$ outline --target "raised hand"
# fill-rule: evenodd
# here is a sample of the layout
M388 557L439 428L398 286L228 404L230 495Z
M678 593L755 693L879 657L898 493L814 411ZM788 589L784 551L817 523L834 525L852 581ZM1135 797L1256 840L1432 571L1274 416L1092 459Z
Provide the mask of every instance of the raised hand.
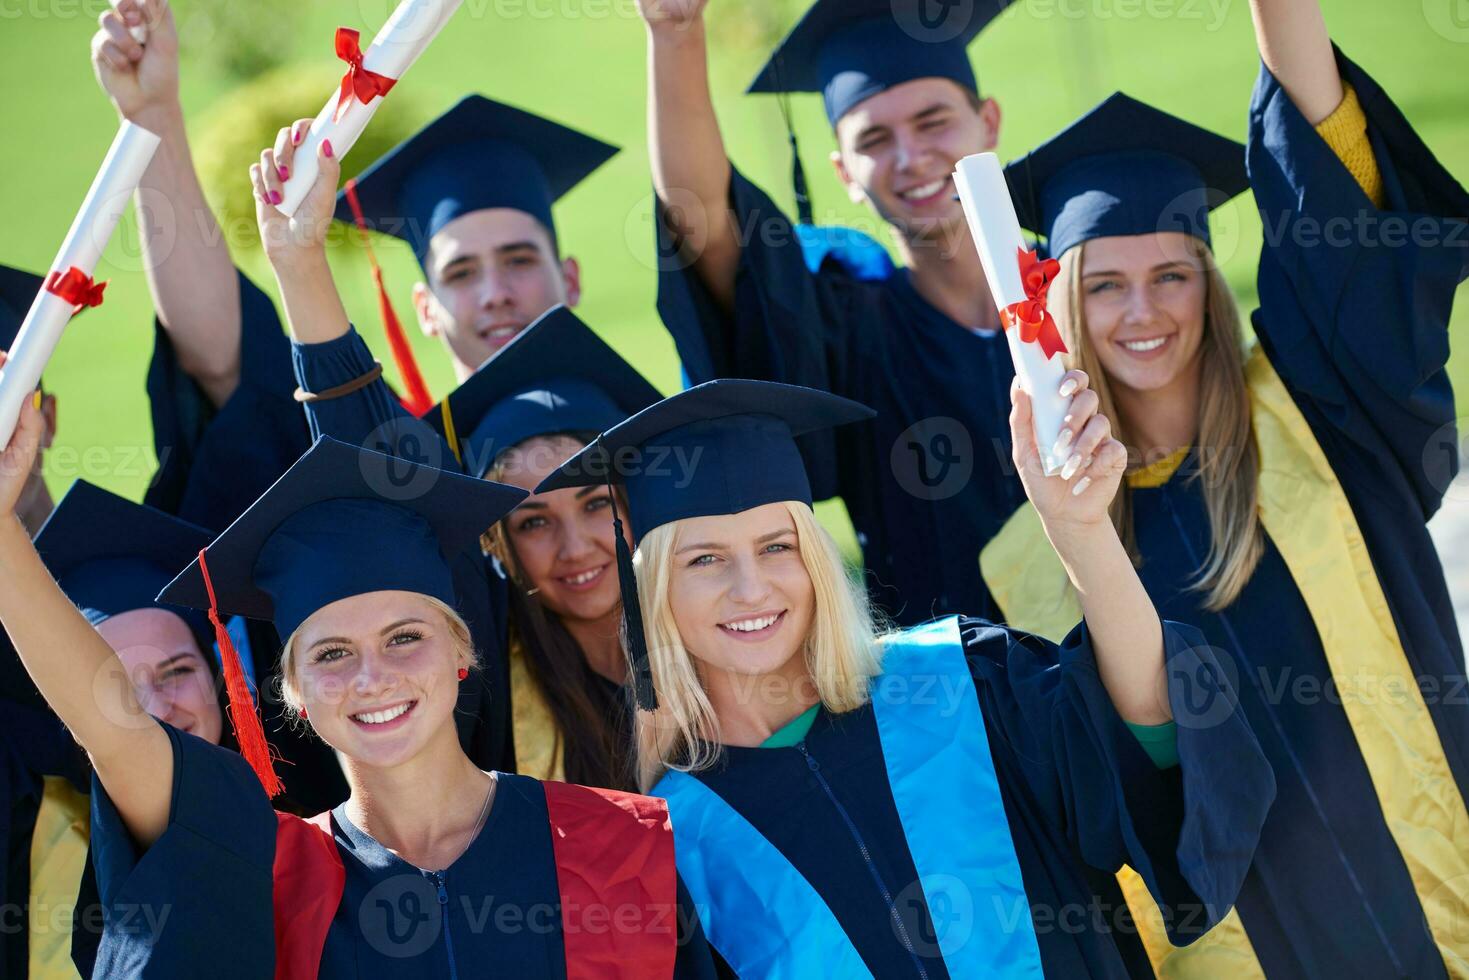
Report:
M179 77L178 38L169 0L120 0L116 9L107 9L99 18L100 28L92 39L91 53L94 70L101 86L111 99L122 117L156 132L169 120L179 114ZM131 36L129 28L145 25L147 32L147 44L140 44Z
M262 242L268 258L278 271L282 265L307 257L315 258L323 252L326 235L333 217L340 166L329 141L323 141L318 151L318 173L315 183L293 216L287 217L275 207L282 199L282 188L294 165L296 152L314 120L306 118L280 130L274 145L262 151L259 162L250 166L250 175L256 199L257 220Z
M1074 392L1070 411L1058 442L1067 461L1058 475L1046 477L1034 437L1031 400L1016 382L1012 384L1010 424L1013 445L1012 456L1028 496L1042 520L1053 543L1060 547L1058 536L1094 530L1109 522L1108 507L1118 489L1126 464L1126 449L1111 435L1109 419L1098 413L1099 400L1084 371L1072 370L1063 377L1062 392Z
M643 18L650 28L655 30L688 28L700 20L708 0L638 0L639 10Z
M8 445L0 455L0 520L18 515L18 509L34 472L45 432L45 424L41 410L34 399L27 399L23 406L14 432ZM0 367L5 363L5 353L0 350Z

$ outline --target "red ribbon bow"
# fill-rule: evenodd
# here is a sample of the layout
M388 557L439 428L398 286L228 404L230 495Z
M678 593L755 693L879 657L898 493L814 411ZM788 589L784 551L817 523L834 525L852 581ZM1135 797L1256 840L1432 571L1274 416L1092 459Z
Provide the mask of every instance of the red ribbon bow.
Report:
M357 30L342 27L337 29L335 40L336 53L339 59L348 63L350 67L342 79L339 97L334 116L334 121L339 121L353 95L364 105L370 103L374 97L386 96L398 80L368 70L363 67L363 53L360 47L360 34Z
M1057 326L1046 306L1046 294L1059 272L1059 262L1051 258L1041 260L1035 250L1016 249L1026 299L1013 304L1001 311L1002 323L1006 329L1019 325L1021 341L1028 343L1039 341L1047 360L1058 353L1069 353Z
M46 290L71 304L74 308L73 315L88 307L99 307L102 303L107 282L95 283L92 278L73 265L64 273L53 270L49 275L45 283Z

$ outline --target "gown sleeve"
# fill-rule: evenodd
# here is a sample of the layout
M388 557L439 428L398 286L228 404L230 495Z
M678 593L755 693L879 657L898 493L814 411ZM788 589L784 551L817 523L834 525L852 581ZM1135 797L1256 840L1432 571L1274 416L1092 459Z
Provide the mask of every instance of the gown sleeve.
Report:
M145 851L137 847L99 780L93 780L91 827L92 853L105 924L94 975L112 978L202 976L256 980L273 976L274 948L272 877L277 819L256 777L240 755L164 725L173 751L173 780L169 820L164 833Z
M1084 862L1100 871L1115 872L1125 863L1138 872L1167 916L1170 940L1184 946L1229 912L1253 858L1263 821L1276 792L1273 773L1236 701L1228 669L1193 628L1165 621L1163 628L1169 697L1176 724L1178 767L1157 768L1115 709L1101 680L1086 625L1079 626L1058 646L1038 637L970 619L964 629L965 642L998 768L1015 767L1038 813L1068 839Z
M1435 511L1458 463L1453 445L1454 401L1445 367L1449 352L1448 325L1456 288L1469 272L1469 196L1432 154L1385 92L1362 70L1338 51L1338 63L1349 97L1360 103L1385 205L1379 209L1360 182L1361 162L1339 156L1326 136L1304 118L1274 76L1262 66L1250 108L1247 163L1266 238L1258 271L1260 306L1252 321L1271 361L1298 402L1331 433L1318 435L1337 472L1362 469L1395 486L1406 483L1427 518ZM1425 451L1441 444L1445 461L1425 466Z
M505 654L507 638L508 583L493 562L474 551L457 556L452 565L461 616L469 627L482 663L473 675L479 682L460 684L456 721L465 750L479 767L514 771L509 662ZM307 403L307 414L313 439L322 435L449 471L460 468L446 441L430 427L408 413L381 377L362 388L337 398ZM341 337L320 344L292 344L292 355L297 382L304 391L319 392L351 382L372 370L378 362L354 328Z
M809 269L794 225L766 194L732 167L729 199L741 244L733 311L727 315L703 285L669 227L663 204L655 204L659 274L657 305L663 322L673 338L691 385L718 378L735 377L802 385L844 395L852 390L855 368L866 353L848 278L833 259L815 274ZM829 433L799 438L817 500L837 495L835 444Z
M168 333L155 322L155 347L146 382L159 470L144 499L147 504L216 531L226 528L311 445L300 405L294 401L289 344L271 300L243 274L239 274L241 313L241 361L239 385L228 401L217 409L194 380L182 369Z
M674 973L675 980L715 980L723 976L716 964L716 957L704 934L697 910L680 876L677 880L677 937L678 949L675 960Z

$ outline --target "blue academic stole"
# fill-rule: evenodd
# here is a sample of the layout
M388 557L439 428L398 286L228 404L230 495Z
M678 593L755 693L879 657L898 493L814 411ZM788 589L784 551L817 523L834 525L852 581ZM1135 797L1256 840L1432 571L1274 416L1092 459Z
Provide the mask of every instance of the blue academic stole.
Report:
M986 735L981 710L955 618L951 617L889 638L884 645L883 673L872 682L872 701L889 783L944 960L952 977L1043 978L1036 937ZM868 976L872 975L824 900L789 861L735 810L694 776L670 771L652 792L669 800L679 869L710 942L739 975L785 980L815 976Z

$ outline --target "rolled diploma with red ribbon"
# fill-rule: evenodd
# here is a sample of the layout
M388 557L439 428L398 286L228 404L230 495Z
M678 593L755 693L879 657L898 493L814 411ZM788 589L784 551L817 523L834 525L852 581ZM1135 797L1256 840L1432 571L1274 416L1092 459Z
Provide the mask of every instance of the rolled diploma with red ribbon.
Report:
M313 185L318 174L317 153L321 143L329 138L335 157L344 157L360 136L383 101L382 96L374 96L365 104L348 88L339 85L316 118L295 154L293 169L282 189L282 202L276 207L284 214L292 216ZM402 0L364 53L361 66L363 71L395 81L399 80L446 25L463 0ZM337 112L344 90L347 94L345 105Z
M51 267L49 276L64 275L74 268L90 278L160 142L158 135L124 120ZM45 288L39 291L23 321L4 367L0 369L0 446L8 445L24 401L32 396L63 331L76 310L73 304Z
M1001 312L1028 299L1016 254L1027 249L999 160L994 153L980 153L961 158L953 178L994 299ZM1056 474L1065 463L1065 455L1054 454L1053 449L1072 399L1057 394L1066 369L1059 356L1048 357L1039 343L1022 341L1018 328L1005 330L1016 373L1024 390L1031 395L1037 447L1047 476Z

